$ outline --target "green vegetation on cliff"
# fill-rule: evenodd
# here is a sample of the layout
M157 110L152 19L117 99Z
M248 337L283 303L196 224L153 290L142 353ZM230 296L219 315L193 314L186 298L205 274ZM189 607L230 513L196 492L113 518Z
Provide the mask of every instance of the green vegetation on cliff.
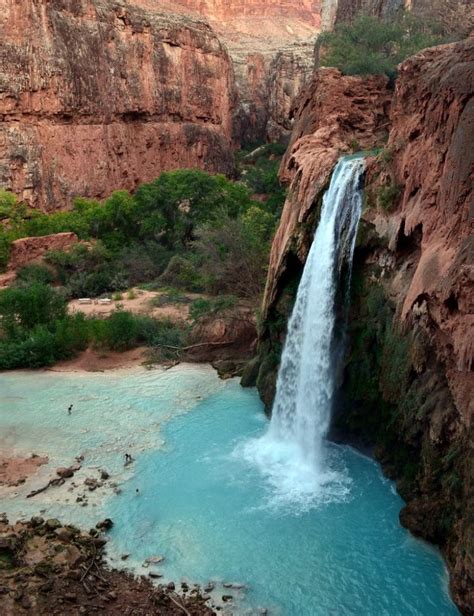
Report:
M351 23L339 23L334 31L321 34L317 41L321 66L336 67L345 75L385 74L393 80L397 74L397 67L403 60L425 48L449 41L439 24L423 20L407 13L403 13L397 18L382 20L372 16L360 15Z

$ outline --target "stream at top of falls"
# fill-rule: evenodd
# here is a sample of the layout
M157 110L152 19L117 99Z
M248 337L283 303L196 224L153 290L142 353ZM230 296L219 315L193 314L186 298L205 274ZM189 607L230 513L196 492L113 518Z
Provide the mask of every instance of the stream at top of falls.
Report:
M108 515L114 522L106 552L112 565L148 574L141 565L148 556L163 555L166 559L157 567L165 579L184 580L205 584L214 579L218 595L234 595L234 603L225 605L222 614L259 614L262 607L270 614L290 616L362 615L366 616L453 615L458 613L448 595L446 571L438 551L412 537L397 521L402 502L391 482L383 477L377 464L350 448L328 445L332 468L344 478L344 490L311 506L281 499L277 489L240 452L244 444L265 434L269 426L256 391L242 389L236 380L222 382L210 367L182 365L168 371L136 369L103 373L14 372L0 374L0 423L1 445L18 453L49 454L50 462L22 486L2 491L0 509L15 519L40 513L88 528ZM24 498L29 491L44 484L58 466L70 465L79 454L84 454L83 469L60 488L52 488L31 499ZM84 477L98 477L103 467L112 477L92 493L84 490ZM132 453L135 463L123 467L123 452ZM218 582L245 584L246 590L219 586ZM76 498L85 493L90 505L81 507ZM67 416L68 404L74 403L73 415ZM118 484L119 495L111 488L111 482ZM119 557L126 552L131 555L125 562Z

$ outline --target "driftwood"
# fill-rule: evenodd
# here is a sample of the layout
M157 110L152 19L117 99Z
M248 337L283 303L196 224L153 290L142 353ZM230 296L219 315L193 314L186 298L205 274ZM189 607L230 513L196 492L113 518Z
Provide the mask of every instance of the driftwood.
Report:
M170 600L188 616L191 616L190 612L189 612L183 604L176 599L175 599L171 593L170 593L166 596L168 596Z
M233 343L233 341L224 341L220 342L204 342L191 345L184 347L179 347L168 345L156 345L159 347L177 351L179 352L186 351L196 348L207 346L225 346Z
M49 488L51 487L55 487L63 485L65 483L65 479L60 477L59 477L49 481L45 486L39 489L33 491L28 494L27 494L26 498L30 498L35 496L45 491Z

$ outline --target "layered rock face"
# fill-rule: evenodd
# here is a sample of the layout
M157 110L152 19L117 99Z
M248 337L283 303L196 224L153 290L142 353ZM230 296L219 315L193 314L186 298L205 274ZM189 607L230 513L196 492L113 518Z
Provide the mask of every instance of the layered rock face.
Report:
M233 59L240 101L235 127L236 137L243 142L265 139L275 141L289 134L291 126L288 122L288 113L294 98L300 91L302 85L311 73L313 68L314 42L321 25L321 0L176 0L172 6L181 6L183 10L200 14L208 20L227 46Z
M397 488L407 503L400 516L401 522L414 533L440 546L450 569L452 595L464 614L474 611L473 500L474 338L474 249L472 241L474 105L472 99L474 71L474 38L457 43L426 50L402 64L387 123L388 94L382 82L341 77L335 70L321 70L299 101L291 144L281 170L282 178L290 184L290 192L273 245L265 298L260 355L245 375L249 383L256 381L264 400L269 408L274 394L275 377L287 322L319 212L320 198L340 153L370 146L370 135L389 130L388 142L377 157L368 158L366 201L354 262L348 351L343 382L334 418L334 437L372 445L388 476L397 480Z
M164 170L186 167L199 167L213 171L231 172L234 164L231 145L234 97L233 72L228 54L208 25L200 21L155 10L151 13L125 2L109 0L59 0L52 2L45 0L0 0L0 186L14 192L35 207L47 210L68 207L74 195L100 198L119 188L134 189L138 183L151 180Z
M292 19L296 19L301 23L318 26L320 22L319 15L321 2L317 0L177 0L175 1L189 9L198 11L207 17L217 20L233 21L242 19L244 26L236 26L236 28L249 27L253 33L255 28L247 22L248 18L277 18L282 17Z

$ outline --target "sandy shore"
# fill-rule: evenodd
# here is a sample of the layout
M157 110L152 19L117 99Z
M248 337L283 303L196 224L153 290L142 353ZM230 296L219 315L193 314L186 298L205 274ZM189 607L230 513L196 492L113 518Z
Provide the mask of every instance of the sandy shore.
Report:
M100 372L118 369L124 369L139 366L147 359L146 353L147 347L139 347L128 351L123 352L101 351L93 349L88 349L72 359L63 361L56 364L47 370L57 372Z
M28 457L23 457L10 454L2 448L0 451L0 486L12 487L25 483L25 481L36 473L41 466L48 463L48 457L44 457L32 454Z

